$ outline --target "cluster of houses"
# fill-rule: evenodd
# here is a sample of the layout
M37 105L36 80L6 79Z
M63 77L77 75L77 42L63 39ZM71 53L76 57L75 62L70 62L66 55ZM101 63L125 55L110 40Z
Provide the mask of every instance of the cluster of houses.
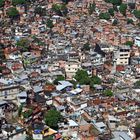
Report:
M3 8L0 8L0 97L0 139L4 140L9 139L13 140L16 139L25 140L29 131L27 128L32 126L30 135L36 140L42 140L51 136L56 140L98 140L134 140L140 137L140 127L136 127L140 121L140 86L135 87L135 83L140 79L140 48L139 21L132 13L132 9L127 7L125 18L120 12L115 12L113 17L109 20L98 19L101 12L107 12L109 8L113 8L113 5L102 0L94 0L70 1L66 6L68 11L67 16L61 16L52 10L53 4L62 4L62 1L57 0L46 0L32 1L28 4L16 5L16 8L19 12L20 18L13 20L7 16L7 11L12 5L11 0L6 0ZM55 130L45 124L43 116L43 113L48 111L50 108L54 108L62 114L64 121L58 123L58 130ZM92 86L87 84L81 86L74 77L79 69L87 72L89 77L96 76L101 78L101 84L97 84ZM139 0L123 0L123 3L128 4L135 4L135 9L140 10L140 4ZM96 8L90 16L88 12L90 4L95 2ZM111 97L103 94L105 90L110 90L114 93ZM23 112L21 117L17 117L18 111L23 104ZM45 11L45 14L35 12L37 7ZM62 80L58 80L57 84L53 82L60 76L65 78ZM112 25L113 21L117 19L119 21L117 26ZM127 24L127 19L132 19L134 24ZM52 21L53 27L49 27L47 24L48 21ZM127 44L128 42L133 44Z

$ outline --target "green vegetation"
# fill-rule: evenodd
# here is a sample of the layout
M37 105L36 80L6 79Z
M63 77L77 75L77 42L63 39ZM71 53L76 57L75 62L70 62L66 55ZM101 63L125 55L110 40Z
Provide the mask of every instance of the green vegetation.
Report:
M138 23L137 26L140 27L140 23Z
M40 7L36 7L35 10L35 14L37 14L41 16L45 16L46 14L46 9L39 6Z
M120 13L125 16L126 16L127 5L122 3L119 8Z
M89 51L90 49L90 44L89 43L85 43L83 46L82 51Z
M110 78L109 81L111 84L115 83L116 80L114 78Z
M133 12L136 18L140 19L140 10L134 10L134 12Z
M47 20L47 27L52 28L54 27L53 22L52 20Z
M99 18L102 19L109 20L110 19L110 15L107 11L106 13L101 13L99 14Z
M31 113L32 115L33 110L31 109L27 110L29 111L23 112L22 113L23 117L26 118L30 117Z
M0 67L0 73L6 68L2 66L1 66Z
M4 5L4 0L0 0L0 7L3 7Z
M26 38L22 39L18 41L17 41L16 45L21 48L19 49L24 52L27 51L28 51L29 47L29 43L30 44L28 39L24 39Z
M127 24L134 24L132 19L127 19Z
M0 48L0 58L1 58L1 60L4 60L5 59L4 50L2 48ZM0 70L1 70L1 67L0 67ZM1 46L0 46L1 47Z
M83 70L78 70L76 73L75 77L74 77L77 81L79 84L84 85L88 85L89 84L92 88L94 84L101 84L101 79L97 76L92 76L91 79L88 75L87 71Z
M12 7L8 9L7 14L10 18L17 18L15 17L19 16L19 11L14 7Z
M25 139L26 140L33 140L33 138L31 136L27 135Z
M95 11L96 6L95 1L94 3L90 3L89 6L88 11L90 15Z
M70 83L72 83L74 88L76 88L77 84L78 83L74 80L69 80Z
M45 140L54 140L53 136L50 136L44 139Z
M67 3L71 0L62 0L62 2L64 2L65 4L69 4Z
M138 124L137 122L136 128L140 128L140 121Z
M121 5L122 1L123 0L105 0L105 2L110 3L112 3L114 5Z
M26 2L26 0L12 0L12 5L17 6L15 5L25 4Z
M20 105L18 109L18 116L20 117L22 113L23 107L23 105Z
M32 36L33 41L31 42L35 43L40 46L44 46L45 44L45 42L41 42L43 41L39 38L35 36Z
M112 16L114 16L114 10L115 9L111 8L109 10L108 8L108 13Z
M90 84L90 79L88 75L87 71L83 70L78 70L76 73L76 74L74 78L78 81L77 82L82 85L86 85Z
M133 46L134 42L130 41L126 41L125 45L127 45L131 47Z
M57 14L60 16L66 16L68 12L67 8L65 4L53 4L52 6L52 10Z
M140 79L138 82L137 80L134 84L134 85L136 88L140 88Z
M62 119L62 117L60 113L60 112L56 111L58 110L51 109L53 110L50 110L46 113L45 117L45 121L46 125L47 125L51 128L56 130L57 128L58 130L58 121L59 123Z
M61 75L56 76L58 77L53 81L54 84L58 84L58 80L59 81L65 80L65 77Z
M90 79L90 85L93 87L94 84L100 85L101 83L101 79L97 76L92 76Z
M103 94L110 97L113 96L113 92L110 90L108 89L104 91Z

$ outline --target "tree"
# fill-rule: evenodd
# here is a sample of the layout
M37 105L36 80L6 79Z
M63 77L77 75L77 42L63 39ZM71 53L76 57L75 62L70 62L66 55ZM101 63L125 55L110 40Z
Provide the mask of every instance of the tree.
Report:
M103 92L104 94L105 95L110 97L113 96L113 92L110 90L108 89Z
M35 14L37 14L41 16L45 16L46 14L46 9L39 6L40 7L36 7L35 10Z
M83 46L82 51L89 51L90 49L90 44L89 43L85 43Z
M105 2L110 3L112 1L108 0L104 0Z
M119 8L120 13L124 15L125 17L126 15L127 5L122 3Z
M44 139L45 140L54 140L53 136L50 136Z
M106 13L101 13L99 14L99 18L102 19L109 20L110 19L110 15L107 11Z
M31 136L27 135L25 139L26 140L33 140L33 138Z
M12 5L17 6L15 5L25 4L26 2L26 0L12 0Z
M26 118L30 117L33 111L34 110L30 109L27 111L22 113L23 117Z
M4 2L4 0L0 0L0 7L3 7L4 5L5 0Z
M71 80L68 82L72 83L74 88L76 88L77 84L78 83L74 80Z
M47 19L47 27L52 28L54 27L53 22L53 21L49 19L48 21Z
M133 21L133 19L127 19L127 24L134 24Z
M138 121L140 120L136 121L136 124L134 130L136 137L136 139L139 139L140 135L140 121Z
M122 1L123 0L111 0L111 3L114 5L121 5Z
M24 51L28 51L29 47L29 43L30 44L28 39L22 38L24 39L22 39L18 41L17 41L16 45L21 48L19 49L24 52Z
M12 7L8 9L7 14L10 18L15 18L19 16L19 12L18 11L15 7Z
M114 78L110 78L109 81L111 84L115 83L116 80Z
M58 77L53 81L54 84L58 84L58 80L59 81L65 80L65 77L61 75L56 76Z
M22 113L23 107L23 105L20 105L18 109L18 116L20 117Z
M90 85L93 87L94 84L100 85L101 83L101 79L97 76L92 76L90 79Z
M87 71L83 70L78 70L76 73L74 78L78 81L76 82L80 82L78 83L82 85L86 85L90 84L90 79L88 75Z
M0 66L0 73L2 73L2 71L6 68L4 66Z
M33 41L31 42L38 44L40 46L44 46L45 44L45 42L41 42L43 41L39 38L35 36L32 36Z
M136 128L140 128L140 122L136 124Z
M134 14L136 18L140 19L140 10L134 10L133 14Z
M140 88L140 79L138 82L137 80L134 84L134 85L136 88Z
M59 123L62 119L62 115L61 117L60 111L59 113L57 110L52 109L48 111L45 116L45 120L46 126L47 124L50 128L54 129L58 129L58 121Z
M57 14L60 16L66 16L68 12L67 8L65 4L53 4L52 6L52 10Z
M130 41L126 41L125 45L127 45L131 47L133 46L134 42Z
M71 0L62 0L63 3L68 4L68 2Z
M90 15L95 11L96 6L95 1L94 3L90 3L89 6L88 11Z
M140 27L140 23L138 23L137 26Z
M120 5L122 2L122 0L105 0L105 2L110 3L112 3L114 5Z
M111 8L109 10L108 8L108 13L112 16L114 16L114 10L115 9Z

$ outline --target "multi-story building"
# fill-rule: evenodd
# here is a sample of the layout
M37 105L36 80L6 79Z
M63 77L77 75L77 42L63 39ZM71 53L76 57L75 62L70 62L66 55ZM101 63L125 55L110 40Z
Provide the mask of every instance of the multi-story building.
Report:
M136 37L135 40L135 46L136 44L139 48L140 46L140 37Z
M102 55L95 52L91 53L90 59L93 64L93 65L97 66L102 65L104 61Z
M65 66L66 78L68 79L72 79L75 74L77 71L77 70L81 68L81 63L78 61L73 60L69 60L69 62L66 62Z
M118 50L114 52L114 60L116 63L116 65L128 65L129 64L130 52L130 47L128 46L121 46Z

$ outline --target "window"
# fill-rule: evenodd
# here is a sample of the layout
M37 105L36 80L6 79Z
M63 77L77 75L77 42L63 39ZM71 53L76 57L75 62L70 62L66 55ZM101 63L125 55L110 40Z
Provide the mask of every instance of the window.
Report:
M136 41L140 41L140 39L136 39Z
M128 54L120 54L120 56L128 56Z

